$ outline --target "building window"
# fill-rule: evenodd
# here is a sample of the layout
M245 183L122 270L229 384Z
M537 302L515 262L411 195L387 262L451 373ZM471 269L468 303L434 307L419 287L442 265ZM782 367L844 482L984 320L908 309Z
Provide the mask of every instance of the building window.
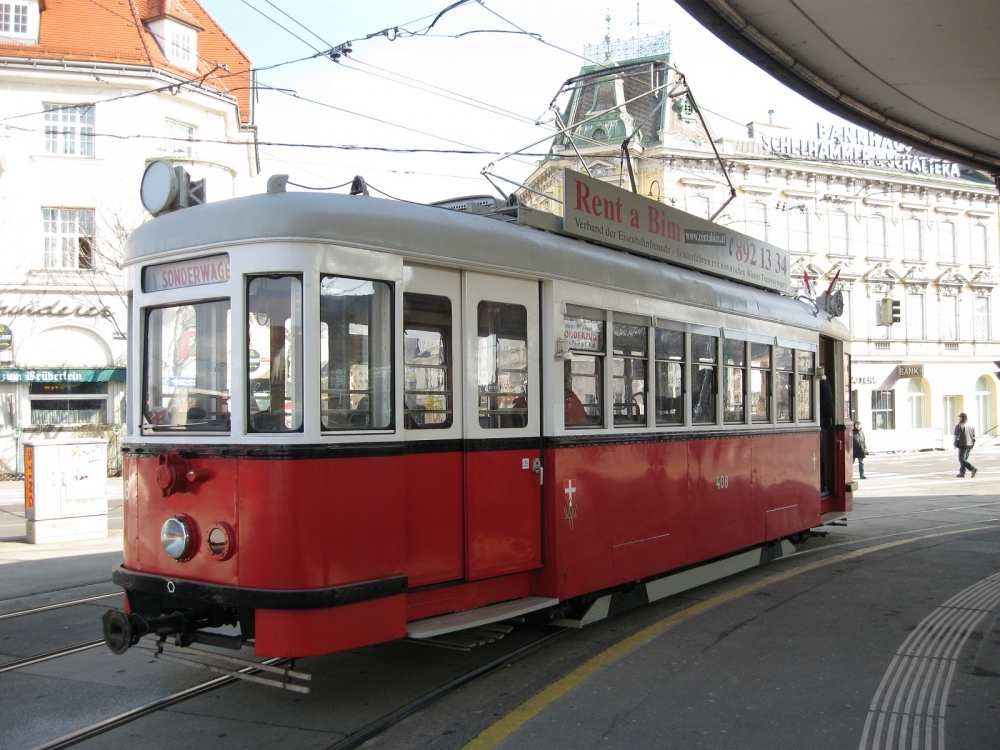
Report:
M907 389L907 394L908 406L910 413L910 421L912 429L922 429L928 426L926 422L926 398L925 387L922 379L918 378L910 379Z
M849 217L847 213L843 211L836 211L829 214L830 226L830 255L836 255L845 256L849 254Z
M54 425L107 424L107 391L108 387L106 383L83 383L63 384L31 383L29 387L31 422L33 426Z
M44 246L44 267L49 268L74 269L90 270L94 268L94 209L58 208L43 208Z
M196 127L169 119L166 120L168 135L170 142L167 151L173 155L191 158L194 156L194 146L193 144L196 139Z
M0 33L6 33L20 35L26 35L28 32L28 5L22 4L0 3Z
M851 289L841 289L844 306L841 320L853 335L853 294Z
M955 224L950 221L942 221L939 225L939 261L945 263L952 263L956 262L956 239Z
M751 417L753 422L770 422L771 387L771 347L766 344L751 343L750 401Z
M904 255L904 260L923 260L922 234L922 221L918 218L908 218L903 221Z
M590 427L599 427L603 425L603 370L605 345L604 338L604 321L574 317L564 317L564 338L570 342L573 357L564 361L564 424L567 428Z
M186 67L191 67L193 58L192 53L192 34L185 29L173 27L170 33L170 56L172 60Z
M994 429L993 418L993 392L991 379L987 376L982 376L977 380L975 393L976 405L976 412L978 435L985 437Z
M769 232L767 210L766 205L760 202L752 202L746 206L746 225L747 229L746 234L752 237L765 241L769 241Z
M797 253L807 253L810 251L809 230L809 214L803 206L802 208L793 208L788 213L789 237L789 251Z
M710 218L710 202L709 197L698 195L688 197L688 213L706 219Z
M951 341L959 340L959 324L958 320L959 300L957 296L942 296L940 302L941 309L940 318L940 336L942 340Z
M613 361L613 380L612 385L614 422L615 426L646 425L645 403L646 402L647 378L648 329L644 326L625 323L614 322L612 326Z
M868 217L868 231L869 257L879 258L883 258L887 257L887 245L886 222L885 217L875 214Z
M95 115L93 106L84 106L49 104L44 104L44 113L46 148L46 153L56 155L94 157L94 133Z
M975 297L973 301L974 340L978 341L988 341L990 338L990 299L987 297Z
M872 392L871 400L872 418L872 430L895 430L895 415L894 400L895 392L892 390L876 390Z
M976 224L971 227L971 238L972 242L971 251L971 263L974 265L988 265L988 235L986 226L982 224Z
M920 292L912 292L906 295L906 302L905 323L907 339L912 340L921 340L925 338L925 319L924 294Z

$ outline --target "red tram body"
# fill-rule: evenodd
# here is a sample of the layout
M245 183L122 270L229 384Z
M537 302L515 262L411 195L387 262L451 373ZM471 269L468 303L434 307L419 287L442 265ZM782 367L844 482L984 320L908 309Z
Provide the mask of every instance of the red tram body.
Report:
M443 616L527 600L565 620L583 621L601 596L624 595L664 576L758 549L779 556L781 543L851 509L851 442L844 437L849 352L845 327L787 297L534 228L444 209L359 197L276 193L210 204L163 216L134 232L128 250L131 319L129 425L125 446L125 560L113 577L125 590L132 627L185 635L234 624L260 655L290 657L327 653L405 637ZM108 645L120 642L127 620L112 627Z

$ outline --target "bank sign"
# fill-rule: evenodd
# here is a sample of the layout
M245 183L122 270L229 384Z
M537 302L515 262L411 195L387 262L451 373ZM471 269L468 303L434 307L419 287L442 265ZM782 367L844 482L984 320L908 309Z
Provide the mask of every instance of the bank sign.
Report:
M784 250L692 215L565 168L564 233L686 267L787 294L791 290L788 253Z

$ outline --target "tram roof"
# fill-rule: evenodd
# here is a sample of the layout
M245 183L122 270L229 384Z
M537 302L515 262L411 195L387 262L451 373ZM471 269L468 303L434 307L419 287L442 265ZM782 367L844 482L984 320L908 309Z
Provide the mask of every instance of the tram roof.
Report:
M130 235L125 251L126 265L172 252L277 240L322 242L396 253L425 261L578 282L636 293L765 320L773 320L848 338L846 327L813 314L807 306L788 297L655 260L514 223L431 206L368 197L306 193L274 193L226 200L169 213L143 225Z

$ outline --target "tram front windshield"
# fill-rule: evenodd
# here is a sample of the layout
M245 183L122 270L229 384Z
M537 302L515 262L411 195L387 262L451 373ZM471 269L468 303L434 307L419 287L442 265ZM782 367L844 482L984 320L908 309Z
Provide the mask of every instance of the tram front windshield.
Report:
M146 328L145 396L143 410L143 429L157 431L230 431L229 403L231 358L229 349L231 318L229 299L207 302L152 309L148 312Z

